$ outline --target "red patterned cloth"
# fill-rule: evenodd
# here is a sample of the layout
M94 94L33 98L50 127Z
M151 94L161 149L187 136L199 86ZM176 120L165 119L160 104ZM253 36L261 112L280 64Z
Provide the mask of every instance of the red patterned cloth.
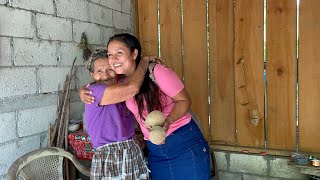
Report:
M94 149L92 145L92 143L88 134L82 129L78 130L78 131L71 133L68 134L68 137L69 151L73 154L79 159L92 160L93 155L95 150ZM145 142L143 138L143 135L139 127L138 123L135 123L135 138L137 139L138 143L138 144L142 150L146 147Z
M71 133L68 134L68 137L69 151L73 154L78 158L81 159L92 160L92 155L93 157L94 151L90 138L86 132L85 133L82 129L75 132Z

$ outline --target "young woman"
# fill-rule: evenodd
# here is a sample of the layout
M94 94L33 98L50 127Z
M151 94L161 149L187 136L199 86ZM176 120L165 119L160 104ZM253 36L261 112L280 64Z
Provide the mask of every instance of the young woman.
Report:
M190 98L182 82L179 78L176 73L160 64L156 64L152 69L152 74L147 70L142 86L135 96L125 101L128 108L134 115L140 126L147 144L149 167L151 171L151 178L154 180L161 179L210 179L209 147L200 130L188 112L191 103ZM123 74L128 80L132 78L141 62L141 46L137 38L127 33L123 33L111 37L107 45L108 53L108 60L113 70L118 74ZM163 126L167 136L164 144L156 145L149 141L149 129L145 127L144 122L147 115L154 110L160 110L166 118L165 122ZM80 93L81 100L84 102L93 102L92 97L88 96L90 91L82 89ZM132 59L126 58L131 54L136 54L138 58ZM118 91L126 91L125 88L119 88ZM149 76L153 76L153 81Z

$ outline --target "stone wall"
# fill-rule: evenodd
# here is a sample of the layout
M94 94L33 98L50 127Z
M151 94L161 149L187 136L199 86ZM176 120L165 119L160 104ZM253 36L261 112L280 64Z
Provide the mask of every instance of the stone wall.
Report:
M308 176L300 173L300 169L293 166L289 166L287 163L290 159L287 157L275 156L270 155L262 156L258 154L246 154L224 151L214 151L217 167L217 175L219 180L305 180L309 179Z
M78 88L91 81L86 71L81 49L78 46L82 32L86 33L91 49L105 45L109 37L116 33L125 32L133 33L132 0L6 0L0 0L0 146L1 150L0 163L0 179L4 179L8 168L18 157L30 151L47 145L47 131L49 122L53 124L56 118L57 104L58 99L57 95L58 89L62 87L73 61L76 57L76 77L72 85L71 110L70 119L81 119L84 108L78 97Z

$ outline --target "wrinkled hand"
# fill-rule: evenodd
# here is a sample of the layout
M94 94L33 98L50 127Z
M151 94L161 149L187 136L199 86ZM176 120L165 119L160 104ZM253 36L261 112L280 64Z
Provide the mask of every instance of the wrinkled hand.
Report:
M91 92L87 87L89 86L89 84L85 86L82 86L79 91L79 94L81 101L87 104L92 104L94 101L94 97L90 94L92 94L92 90Z
M146 56L142 58L142 60L146 60L150 62L152 62L163 65L164 67L168 67L165 63L165 61L159 57L155 56Z

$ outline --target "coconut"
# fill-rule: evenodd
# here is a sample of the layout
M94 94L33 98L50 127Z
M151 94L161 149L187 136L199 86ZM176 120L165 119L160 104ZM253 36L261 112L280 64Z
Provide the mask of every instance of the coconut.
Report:
M150 112L146 118L145 122L145 126L148 128L149 127L158 126L162 126L164 124L165 120L164 116L163 116L162 112L158 111L159 110L155 110L151 112Z
M149 138L152 143L158 145L164 142L166 138L166 134L163 128L159 126L153 126L152 130L150 131Z

